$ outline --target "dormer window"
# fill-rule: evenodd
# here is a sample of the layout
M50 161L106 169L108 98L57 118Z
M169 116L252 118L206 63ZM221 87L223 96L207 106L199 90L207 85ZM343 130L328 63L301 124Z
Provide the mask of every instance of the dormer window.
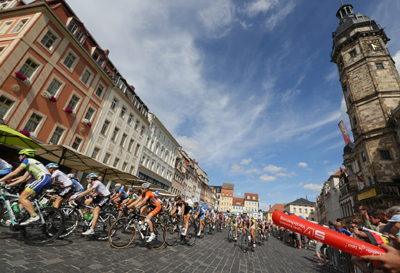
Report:
M84 37L84 34L82 30L79 30L77 34L75 36L76 39L81 43Z
M97 63L98 58L99 60L100 54L96 51L93 55L94 62L95 60Z
M100 58L98 62L99 66L102 66L104 62L104 59L100 57Z
M75 22L71 22L71 23L68 28L69 31L73 34L75 33L78 28L78 27Z

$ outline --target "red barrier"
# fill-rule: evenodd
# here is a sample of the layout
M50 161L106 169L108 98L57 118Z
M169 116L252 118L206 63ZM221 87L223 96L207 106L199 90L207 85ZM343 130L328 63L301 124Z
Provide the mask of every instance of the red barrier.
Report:
M277 225L288 229L307 237L323 243L332 247L338 249L355 256L359 257L367 255L374 255L374 256L386 254L385 250L381 249L381 248L365 242L345 235L316 224L296 216L289 216L277 210L272 215L273 222Z

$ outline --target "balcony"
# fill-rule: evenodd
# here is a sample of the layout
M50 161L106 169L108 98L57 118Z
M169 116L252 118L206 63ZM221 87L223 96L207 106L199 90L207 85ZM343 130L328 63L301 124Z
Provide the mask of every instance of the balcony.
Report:
M377 183L361 190L356 193L356 197L355 200L356 202L360 202L360 201L378 196L381 197L400 197L400 184L398 183Z

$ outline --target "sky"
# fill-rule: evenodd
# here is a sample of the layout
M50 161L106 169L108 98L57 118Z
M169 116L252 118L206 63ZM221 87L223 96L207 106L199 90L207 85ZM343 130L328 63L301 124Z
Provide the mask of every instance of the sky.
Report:
M337 125L340 118L349 124L336 65L329 60L332 47L332 33L340 22L335 16L341 4L336 0L214 0L191 1L183 0L154 0L150 1L134 0L67 0L69 4L102 48L110 50L109 58L131 85L149 108L163 123L183 148L207 174L211 185L221 185L225 182L234 183L234 195L242 198L245 192L259 194L260 208L265 210L276 203L289 203L298 198L307 198L314 202L321 189L322 183L342 166L344 141ZM400 10L400 1L388 0L375 1L355 0L343 0L354 6L355 13L359 12L379 22L391 40L387 45L399 69L400 57L400 20L396 19Z

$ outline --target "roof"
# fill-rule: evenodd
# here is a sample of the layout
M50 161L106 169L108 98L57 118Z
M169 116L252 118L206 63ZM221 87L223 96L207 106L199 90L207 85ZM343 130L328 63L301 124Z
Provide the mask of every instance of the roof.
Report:
M244 195L244 199L247 200L254 200L253 197L255 197L255 200L258 201L258 194L249 193L245 193ZM250 198L250 199L248 198L249 196Z
M230 190L234 190L234 184L232 183L223 183L223 184L222 188L225 189Z
M244 199L242 198L233 197L232 204L232 205L239 206L244 206Z
M285 211L284 210L284 208L285 204L276 204L268 211L266 212L268 213L272 213L276 211L277 210L281 212Z
M333 177L341 177L339 176L343 173L341 172L345 172L346 169L344 168L342 168L335 173L330 176L328 180L332 179L330 178Z
M314 206L315 204L315 202L312 202L308 200L303 198L300 198L292 202L287 204L288 205L303 205Z

